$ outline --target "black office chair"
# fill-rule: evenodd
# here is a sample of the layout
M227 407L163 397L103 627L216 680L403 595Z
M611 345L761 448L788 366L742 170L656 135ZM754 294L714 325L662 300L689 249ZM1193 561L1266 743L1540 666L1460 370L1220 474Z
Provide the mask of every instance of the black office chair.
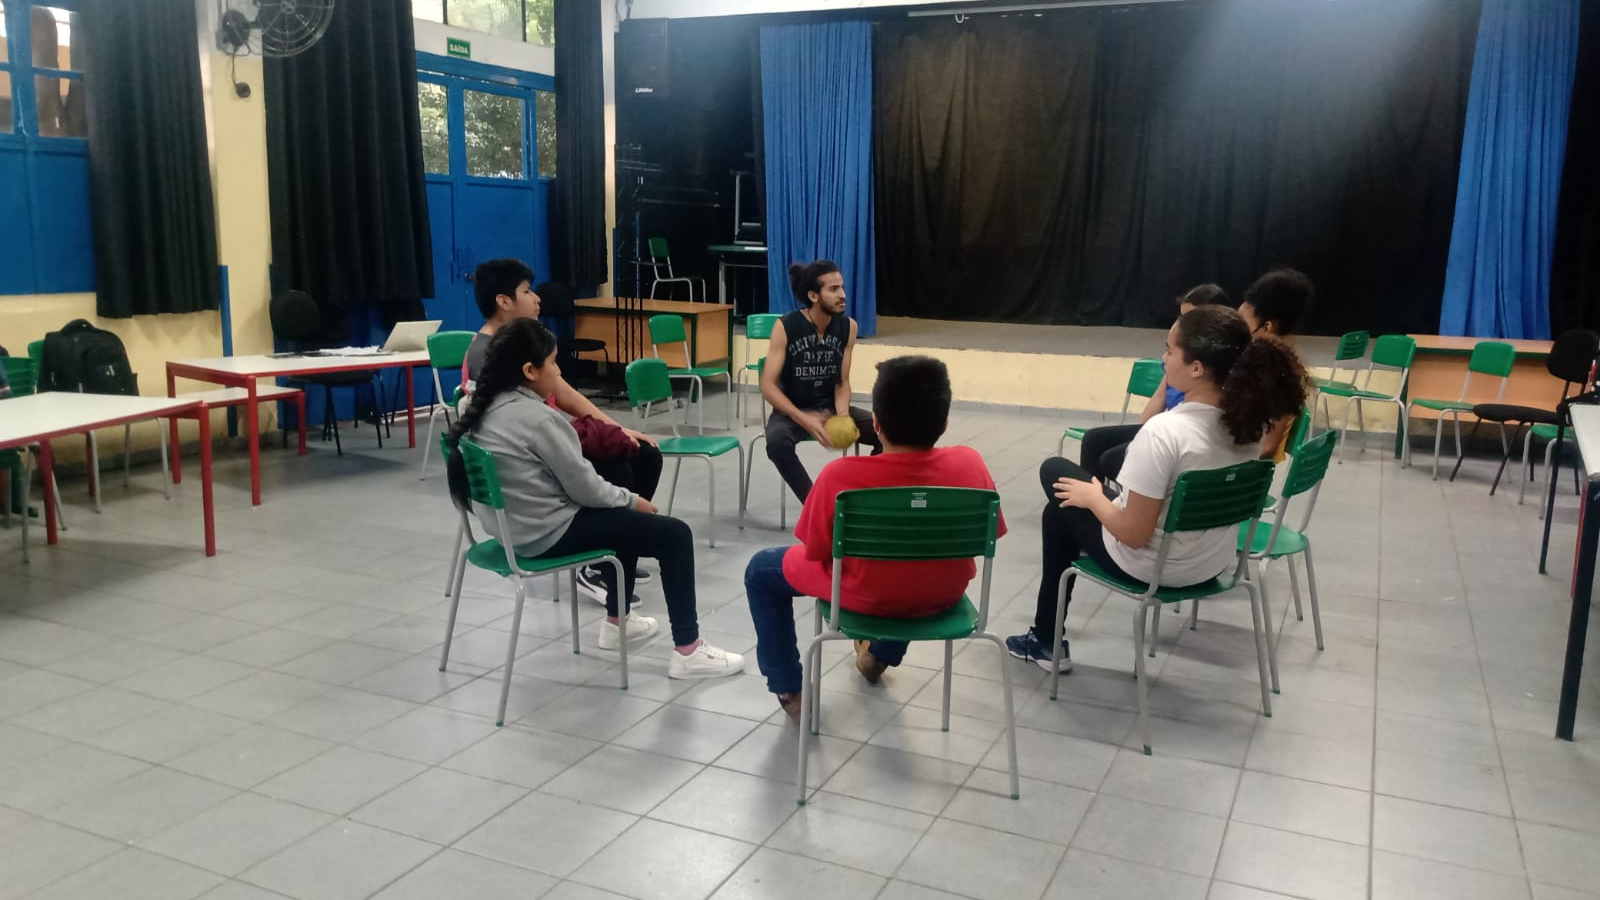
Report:
M541 317L551 329L558 341L558 362L566 373L568 381L576 384L578 377L579 353L598 352L604 354L609 368L610 359L608 346L605 341L591 338L578 338L575 334L575 319L576 311L571 289L564 285L553 282L542 282L533 290L539 296Z
M1523 430L1534 425L1551 425L1559 429L1568 425L1565 405L1575 385L1581 390L1587 380L1590 368L1600 351L1600 334L1585 329L1574 329L1562 333L1553 342L1545 364L1549 373L1563 382L1563 387L1554 407L1549 409L1511 404L1497 403L1476 404L1472 411L1477 420L1469 437L1469 445L1476 436L1478 428L1486 421L1500 426L1503 456L1490 491L1494 495L1514 449L1518 445ZM1451 476L1452 482L1461 466L1462 459L1458 459ZM1514 424L1515 428L1509 440L1505 430L1507 424Z
M289 344L292 351L317 350L326 343L322 312L318 304L310 295L298 290L287 290L272 297L269 306L269 316L274 338ZM342 445L334 409L333 392L335 388L351 387L358 405L362 386L366 387L370 397L374 428L380 449L383 441L376 369L359 371L320 373L290 376L286 379L293 387L322 386L324 394L323 441L331 435L336 445L336 452L342 456ZM358 409L353 413L359 421Z

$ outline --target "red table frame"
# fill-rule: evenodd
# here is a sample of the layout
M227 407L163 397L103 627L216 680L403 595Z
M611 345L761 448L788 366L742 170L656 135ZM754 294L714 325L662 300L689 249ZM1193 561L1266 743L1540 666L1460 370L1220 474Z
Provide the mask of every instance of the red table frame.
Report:
M181 377L196 381L246 389L247 397L244 403L250 467L252 506L261 505L260 456L260 428L257 387L260 378L287 377L392 368L410 370L429 366L428 360L396 362L387 362L380 356L346 364L308 369L296 367L280 371L261 371L245 374L223 371L183 361L169 361L166 365L168 397L177 397L176 380ZM414 381L409 370L405 377L407 408L407 430L409 446L415 448L415 392ZM179 457L174 451L171 458L174 484L181 480ZM171 425L172 446L177 447L177 425L175 421ZM205 458L209 460L209 443L206 441ZM302 417L302 450L304 437Z
M142 412L110 418L85 425L31 435L19 441L0 445L0 449L37 445L43 484L47 544L58 544L58 534L53 455L50 443L52 439L154 418L167 418L176 444L177 421L180 417L197 419L199 430L205 555L216 556L215 525L210 436L210 408L199 400L187 405L157 414Z

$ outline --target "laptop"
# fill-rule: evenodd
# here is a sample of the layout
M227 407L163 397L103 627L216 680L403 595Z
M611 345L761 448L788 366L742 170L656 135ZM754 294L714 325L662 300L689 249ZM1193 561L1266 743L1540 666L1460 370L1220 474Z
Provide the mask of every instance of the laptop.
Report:
M427 337L437 332L442 324L442 320L397 322L384 344L380 348L382 352L394 353L426 350Z

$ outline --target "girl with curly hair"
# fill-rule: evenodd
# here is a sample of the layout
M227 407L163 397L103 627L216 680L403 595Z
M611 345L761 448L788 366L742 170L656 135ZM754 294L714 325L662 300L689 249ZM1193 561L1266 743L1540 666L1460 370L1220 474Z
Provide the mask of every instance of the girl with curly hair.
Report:
M601 625L597 641L601 649L616 649L620 642L618 615L627 615L628 643L648 641L659 631L656 619L626 611L618 595L633 598L637 561L640 556L658 558L675 653L669 654L669 678L706 678L737 674L743 671L743 657L711 646L700 639L697 621L693 537L688 524L660 512L648 498L603 480L582 453L579 438L569 419L546 402L562 381L555 355L556 339L546 327L533 319L517 318L499 328L489 345L470 400L451 429L452 439L468 438L494 456L506 510L508 534L500 534L494 514L479 509L478 520L495 538L527 557L562 557L606 548L614 552L622 567L625 584L617 585L611 566L602 567L607 618ZM452 451L448 460L451 496L460 508L471 507L461 453Z
M1028 632L1006 639L1012 656L1070 672L1070 647L1062 635L1054 635L1057 588L1063 572L1080 556L1087 555L1113 575L1146 582L1153 580L1162 535L1158 526L1177 477L1187 471L1216 469L1258 458L1263 438L1274 423L1301 410L1306 394L1306 373L1296 354L1273 336L1253 336L1244 318L1234 309L1216 305L1197 307L1182 315L1168 332L1163 359L1169 385L1186 393L1183 403L1148 420L1131 443L1117 479L1123 491L1113 498L1081 465L1057 457L1044 461L1039 474L1047 499L1042 515L1044 576L1038 592L1035 623ZM1236 528L1230 527L1172 535L1162 583L1174 587L1202 583L1228 570L1235 562Z

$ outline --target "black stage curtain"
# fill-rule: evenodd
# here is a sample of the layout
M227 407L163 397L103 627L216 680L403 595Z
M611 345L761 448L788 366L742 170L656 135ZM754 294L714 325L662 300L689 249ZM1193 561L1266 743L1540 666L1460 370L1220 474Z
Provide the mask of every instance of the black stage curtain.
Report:
M1354 0L1342 3L1224 2L1052 11L1040 16L974 16L961 25L946 17L881 23L876 44L875 145L881 314L1056 324L1166 326L1174 316L1174 298L1189 285L1215 280L1237 296L1260 271L1277 264L1298 266L1313 277L1321 295L1308 330L1436 331L1438 323L1479 5L1473 0Z
M338 0L326 35L307 51L290 58L265 60L266 123L275 290L300 289L331 310L347 310L354 304L375 304L387 322L422 317L421 298L434 296L431 242L417 101L416 63L410 0Z
M550 250L554 279L569 285L598 285L608 280L605 186L604 110L601 5L593 0L556 0L554 8L557 139L557 177L555 181L555 215Z
M1555 334L1568 328L1600 329L1600 4L1584 3L1580 9L1580 32L1556 229L1551 290L1551 320Z
M194 0L144 0L138 3L96 2L81 15L86 52L85 84L98 315L112 318L216 309L219 305L218 256L200 70L194 43L197 26Z

